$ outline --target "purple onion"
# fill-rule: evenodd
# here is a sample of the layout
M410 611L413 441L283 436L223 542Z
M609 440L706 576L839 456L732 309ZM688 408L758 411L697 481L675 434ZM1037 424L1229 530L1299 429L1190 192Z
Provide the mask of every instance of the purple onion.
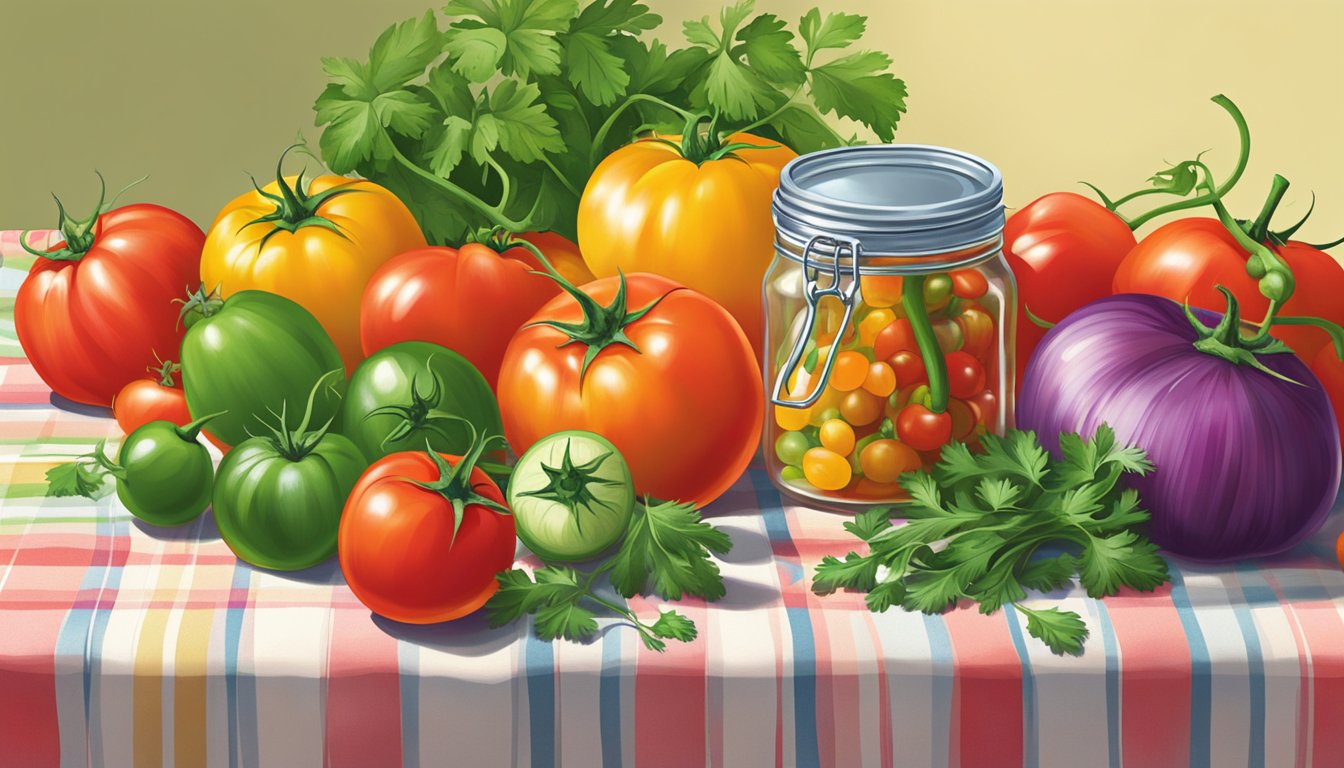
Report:
M1058 453L1058 434L1073 431L1087 437L1104 421L1114 429L1118 442L1144 448L1157 470L1132 482L1152 516L1149 537L1166 551L1195 560L1216 562L1274 554L1297 544L1319 529L1333 505L1340 483L1341 453L1338 429L1328 397L1310 369L1292 353L1254 354L1261 365L1290 380L1194 348L1201 336L1175 301L1155 296L1126 294L1100 299L1072 313L1046 335L1026 368L1016 409L1017 427L1036 431L1043 445ZM1217 313L1192 309L1199 321L1211 326L1223 318ZM1228 310L1237 321L1234 301Z

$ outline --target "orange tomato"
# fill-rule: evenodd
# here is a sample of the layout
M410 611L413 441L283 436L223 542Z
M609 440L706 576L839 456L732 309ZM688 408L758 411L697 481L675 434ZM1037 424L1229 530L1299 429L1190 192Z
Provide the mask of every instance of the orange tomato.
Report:
M497 386L505 431L512 449L520 455L541 438L559 431L582 428L608 438L628 461L637 492L660 498L704 505L721 495L741 475L757 449L765 410L760 370L745 334L724 308L703 295L658 275L627 274L627 307L611 307L620 287L620 278L602 278L581 288L586 309L570 294L551 300L514 336L505 353ZM551 326L585 322L585 313L608 312L594 327L596 337Z
M150 421L165 420L182 427L193 421L187 406L184 392L171 376L181 368L168 362L155 376L136 380L126 384L112 400L112 413L123 433L128 435ZM203 436L222 451L228 452L229 446L207 431L202 431Z
M866 378L869 365L867 358L861 353L854 351L845 351L837 354L832 369L829 380L829 385L835 389L843 392L847 392L855 390L862 386Z

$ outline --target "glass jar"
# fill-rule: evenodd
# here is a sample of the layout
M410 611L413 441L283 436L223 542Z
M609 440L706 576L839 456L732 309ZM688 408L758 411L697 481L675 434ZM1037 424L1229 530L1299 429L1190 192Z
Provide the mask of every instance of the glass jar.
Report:
M991 163L962 152L932 146L884 145L839 148L798 157L783 169L772 207L776 230L775 259L765 278L767 416L765 450L768 470L781 491L819 505L847 508L909 500L897 481L900 473L933 466L946 443L959 440L974 450L987 430L1000 434L1012 424L1016 285L1002 254L1002 176Z

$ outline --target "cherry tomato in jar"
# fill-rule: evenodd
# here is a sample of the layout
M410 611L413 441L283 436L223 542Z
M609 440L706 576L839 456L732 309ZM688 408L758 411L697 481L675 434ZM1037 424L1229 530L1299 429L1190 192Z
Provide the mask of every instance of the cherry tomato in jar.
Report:
M971 269L964 269L951 272L950 277L952 281L952 294L958 298L971 300L980 299L988 290L988 282L984 275L977 270Z
M805 453L811 446L806 436L797 431L786 431L776 439L775 447L776 455L782 463L791 466L800 466Z
M987 389L966 400L972 406L977 417L977 422L992 427L997 417L997 395L991 390Z
M897 384L897 376L891 365L885 362L879 361L871 364L868 368L866 376L862 386L864 390L876 396L884 398L895 392Z
M859 346L869 348L874 346L876 338L880 331L896 320L896 314L889 309L873 309L858 323Z
M859 389L863 385L868 373L869 361L863 354L851 350L838 353L834 362L828 384L835 389L844 392L848 392Z
M864 426L875 422L883 413L883 399L863 390L859 389L848 393L841 402L839 407L843 418L853 426Z
M892 439L881 439L873 442L866 446L859 457L864 477L874 482L886 484L895 482L902 473L918 469L921 465L920 455L907 445Z
M953 280L946 274L933 274L926 278L923 291L926 311L931 312L936 312L946 307L953 297Z
M871 307L884 308L893 307L901 301L903 286L903 278L899 276L879 275L865 275L860 277L860 294L863 301Z
M822 424L819 430L819 439L823 447L841 456L847 456L853 451L856 440L855 431L849 423L840 419L830 419Z
M900 318L885 327L876 337L873 349L876 358L886 360L901 352L907 352L918 353L918 344L912 327L908 319Z
M911 404L904 407L900 412L897 419L897 435L901 441L918 451L934 451L951 440L952 426L952 417L948 412L934 413L922 404Z
M805 453L803 460L803 473L808 482L822 490L834 491L844 488L852 480L852 470L848 462L840 455L825 448L812 448Z
M965 399L973 397L985 388L985 372L981 363L972 355L964 351L958 351L945 355L948 378L948 390L952 397L956 398Z
M983 357L986 352L990 350L994 342L995 324L993 317L982 307L973 304L964 307L954 320L962 332L963 341L962 349L967 352L978 357Z
M901 351L890 357L889 362L896 376L898 387L904 387L914 384L927 382L927 371L921 358L917 353L909 351Z
M945 354L961 350L964 342L962 331L960 327L952 318L941 318L932 322L932 329L940 350Z
M952 417L952 438L959 441L963 441L973 433L978 422L978 417L974 408L965 401L953 398L949 400L946 411Z

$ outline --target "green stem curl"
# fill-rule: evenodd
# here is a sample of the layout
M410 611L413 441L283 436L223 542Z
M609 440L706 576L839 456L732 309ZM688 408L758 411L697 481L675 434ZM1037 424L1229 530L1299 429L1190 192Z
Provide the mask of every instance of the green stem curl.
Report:
M935 413L942 413L946 410L949 398L947 367L930 321L924 300L923 292L926 275L914 275L905 277L903 284L903 302L922 357L929 381L930 399L929 410Z

